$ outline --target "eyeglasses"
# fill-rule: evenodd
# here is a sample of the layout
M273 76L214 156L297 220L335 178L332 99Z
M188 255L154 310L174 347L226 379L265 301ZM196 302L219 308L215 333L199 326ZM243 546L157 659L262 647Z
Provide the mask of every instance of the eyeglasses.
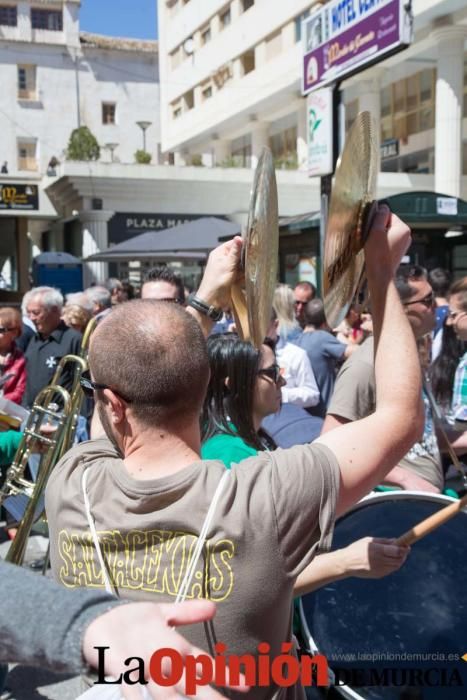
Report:
M119 392L114 389L108 385L95 382L91 379L89 370L85 370L81 375L80 380L80 385L86 397L92 398L95 391L109 389L127 403L132 403L132 400L127 398Z
M296 307L300 306L304 306L308 303L307 302L295 300L294 302L294 306Z
M455 311L449 310L447 315L450 320L454 321L457 317L466 313L465 311Z
M0 334L2 334L13 331L16 331L17 329L13 327L9 328L10 327L1 327L0 325Z
M405 306L407 306L419 303L422 304L428 308L432 308L435 302L435 298L433 293L431 291L431 293L427 295L423 298L410 301L403 304Z
M258 370L258 375L265 376L272 380L273 382L277 384L281 376L281 369L277 363L271 366Z
M167 302L183 305L185 301L181 299L177 297L178 298L169 297L155 298L147 297L148 301Z

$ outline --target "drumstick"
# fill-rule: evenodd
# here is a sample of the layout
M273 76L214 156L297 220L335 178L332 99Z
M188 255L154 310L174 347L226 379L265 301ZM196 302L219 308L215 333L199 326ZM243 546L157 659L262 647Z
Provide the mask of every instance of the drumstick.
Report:
M463 507L467 505L467 493L463 498L451 504L430 516L416 525L398 538L395 543L398 545L411 545L430 533L443 524L455 516Z

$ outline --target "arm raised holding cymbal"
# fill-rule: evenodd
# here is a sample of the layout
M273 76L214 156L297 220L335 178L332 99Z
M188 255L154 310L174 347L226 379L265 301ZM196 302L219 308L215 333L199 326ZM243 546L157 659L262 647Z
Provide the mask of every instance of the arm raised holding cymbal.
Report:
M373 414L363 419L340 427L320 437L317 442L330 448L340 464L341 478L338 513L344 512L354 503L369 492L404 455L419 436L423 427L423 411L421 405L421 376L416 344L393 280L395 270L410 243L410 229L395 215L390 213L387 207L381 206L374 218L365 247L366 271L372 304L375 342L375 368L377 395L376 409Z

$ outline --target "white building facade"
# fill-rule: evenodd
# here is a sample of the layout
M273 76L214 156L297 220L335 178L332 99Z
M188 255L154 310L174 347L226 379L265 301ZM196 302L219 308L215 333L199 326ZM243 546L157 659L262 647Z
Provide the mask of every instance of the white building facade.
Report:
M176 160L186 164L202 156L204 164L254 166L263 144L271 146L278 168L307 169L307 125L306 102L301 95L301 21L324 4L302 0L228 0L159 0L161 87L162 149L176 153ZM467 77L465 48L467 35L467 6L464 0L413 0L414 42L409 49L342 83L342 99L346 107L346 122L348 126L358 111L369 108L380 127L380 143L397 140L397 149L383 149L382 171L434 174L436 191L453 196L467 196L462 176L467 174Z
M100 163L135 163L135 152L143 149L150 154L153 163L158 163L160 150L158 51L157 42L117 39L81 32L79 22L80 0L51 0L45 3L40 0L0 0L0 73L2 77L2 89L0 95L0 183L8 192L34 183L39 189L38 206L31 208L0 208L0 229L16 230L16 244L7 251L0 249L0 268L6 263L11 275L8 286L21 292L27 283L24 240L20 245L21 236L27 235L38 249L50 246L62 229L57 224L61 214L54 209L44 190L50 178L58 175L67 157L66 151L72 130L84 126L88 127L100 146Z
M163 152L170 152L175 164L201 164L216 168L253 168L264 145L271 147L278 172L295 171L297 188L303 186L302 204L295 214L310 212L319 200L320 179L307 177L307 105L302 93L302 22L326 3L302 0L158 0L161 80L161 135ZM413 42L408 48L340 83L341 103L341 132L346 131L359 111L369 109L377 125L380 154L379 198L414 192L407 217L415 228L424 228L416 234L411 258L422 264L452 267L459 274L467 274L467 231L466 204L456 198L467 199L467 3L463 0L412 0ZM303 270L317 251L316 234L312 245L297 221L293 223L295 236L282 241L286 259L280 269L292 268L301 255L304 259ZM458 236L454 243L443 238L456 223L459 229L449 234ZM437 215L448 210L453 213L451 219ZM341 4L351 10L354 0ZM396 203L406 208L406 197ZM435 193L445 196L440 205ZM281 208L281 216L290 214Z

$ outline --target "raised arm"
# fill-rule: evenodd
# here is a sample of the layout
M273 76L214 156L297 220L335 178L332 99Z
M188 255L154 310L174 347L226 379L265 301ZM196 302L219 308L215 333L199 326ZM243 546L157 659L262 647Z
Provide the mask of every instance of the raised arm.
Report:
M414 336L406 317L393 281L394 272L410 241L410 229L385 207L380 207L365 247L366 269L372 304L375 344L376 409L373 414L361 420L344 425L321 436L318 441L331 449L340 463L341 481L337 512L342 513L382 481L385 475L405 454L422 432L424 418L421 403L421 373Z
M230 292L232 285L237 279L240 273L239 267L242 245L242 238L237 236L231 240L217 247L210 253L203 277L195 295L207 305L219 308L223 308L231 304ZM206 337L210 334L213 322L210 318L191 307L187 307L187 312L191 314L198 320Z

